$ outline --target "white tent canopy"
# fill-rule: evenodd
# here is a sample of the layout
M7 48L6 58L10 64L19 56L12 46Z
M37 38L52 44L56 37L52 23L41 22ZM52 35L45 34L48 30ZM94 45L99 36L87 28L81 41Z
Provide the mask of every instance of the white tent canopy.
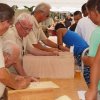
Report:
M69 11L74 12L72 11L80 10L82 5L86 2L88 1L86 0L0 0L1 3L6 3L10 5L11 6L16 5L20 8L23 8L25 6L32 7L30 6L35 6L40 3L43 2L49 3L50 4L52 8L51 11Z

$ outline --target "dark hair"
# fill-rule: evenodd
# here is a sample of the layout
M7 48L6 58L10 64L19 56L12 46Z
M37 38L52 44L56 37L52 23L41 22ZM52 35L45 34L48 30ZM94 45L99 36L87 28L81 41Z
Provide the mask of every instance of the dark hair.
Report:
M96 4L96 0L88 0L87 5L88 10L95 10Z
M75 16L78 15L82 15L81 11L75 11L73 15Z
M63 25L65 24L59 23L58 22L55 26L55 31L59 29L60 28L67 28Z
M0 3L0 21L10 20L8 21L12 20L13 17L15 12L14 11L10 6L6 4Z
M86 11L86 3L82 5L81 10L82 12Z
M96 4L96 8L99 13L100 13L100 0L97 0Z
M86 5L86 3L82 5L81 10L84 16L87 16L88 15Z

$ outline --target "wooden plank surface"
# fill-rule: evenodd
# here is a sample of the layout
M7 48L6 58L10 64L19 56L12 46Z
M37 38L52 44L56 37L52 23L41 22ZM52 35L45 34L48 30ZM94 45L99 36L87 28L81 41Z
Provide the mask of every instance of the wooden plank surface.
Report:
M72 54L68 52L61 52L59 55L61 56L38 56L28 55L24 56L23 61L23 66L26 72L29 76L33 76L43 78L74 78L74 58Z
M45 89L36 91L32 90L34 91L30 90L31 91L27 90L29 91L26 90L24 91L20 90L20 91L9 90L8 94L9 100L55 100L59 97L65 95L66 95L72 100L79 100L77 93L77 91L82 90L87 90L87 87L83 78L82 74L76 74L74 79L41 79L41 81L52 81L57 84L60 88L54 89L49 89L43 90Z

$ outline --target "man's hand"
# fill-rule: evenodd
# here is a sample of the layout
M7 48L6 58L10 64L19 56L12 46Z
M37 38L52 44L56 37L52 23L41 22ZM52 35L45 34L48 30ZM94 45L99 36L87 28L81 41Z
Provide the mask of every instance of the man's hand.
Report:
M34 77L30 76L23 76L17 75L15 78L15 80L19 81L20 80L24 78L26 79L30 79L32 81L30 82L35 82L39 81L39 78Z
M28 78L32 81L30 82L35 82L39 81L39 78L34 77L30 76L26 76L23 78Z
M15 80L19 81L24 78L24 76L16 75L15 78Z
M57 51L53 51L53 53L54 55L59 56L59 52Z
M22 78L15 80L17 81L17 85L16 89L23 89L28 87L31 81L31 79L27 78Z

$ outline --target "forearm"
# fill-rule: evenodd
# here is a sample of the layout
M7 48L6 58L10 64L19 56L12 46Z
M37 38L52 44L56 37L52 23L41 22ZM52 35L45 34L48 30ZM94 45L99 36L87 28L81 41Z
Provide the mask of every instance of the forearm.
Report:
M41 43L37 43L39 44L33 44L33 46L41 50L49 52L52 52L56 50L57 51L59 49L55 48L51 48L41 45Z
M17 83L14 77L15 76L12 76L6 68L1 68L0 71L0 75L1 73L0 77L1 75L2 77L0 79L1 82L5 84L5 85L14 89L17 89L18 88Z
M19 58L16 63L15 62L14 66L18 74L23 76L27 76L21 63L21 60Z
M100 73L99 75L100 67L99 69L100 65L99 63L99 66L96 62L91 68L90 79L91 83L90 84L90 88L94 90L98 90L98 84L100 77L99 79Z
M13 79L15 79L17 75L18 74L10 73Z
M56 48L50 48L43 46L42 47L38 49L49 52L58 51L60 51Z
M67 47L62 46L64 45L59 45L58 48L63 51L69 51L71 50Z
M32 48L28 49L28 51L29 53L34 55L37 56L51 56L56 55L52 52L48 52L35 48Z
M95 57L93 64L93 66L91 66L90 80L91 81L90 86L90 88L96 89L96 91L98 87L98 83L100 79L100 45L99 48Z
M58 48L58 45L50 40L48 39L44 41L43 41L45 45L46 43L46 45L54 48Z
M23 89L27 87L30 83L31 79L27 78L25 78L22 76L16 76L10 73L9 72L6 68L1 68L0 71L0 82L1 82L7 86L14 89Z
M96 56L93 61L93 65L91 65L90 74L90 83L89 88L86 94L86 100L97 100L98 87L98 83L100 79L100 45L99 48L97 52Z

